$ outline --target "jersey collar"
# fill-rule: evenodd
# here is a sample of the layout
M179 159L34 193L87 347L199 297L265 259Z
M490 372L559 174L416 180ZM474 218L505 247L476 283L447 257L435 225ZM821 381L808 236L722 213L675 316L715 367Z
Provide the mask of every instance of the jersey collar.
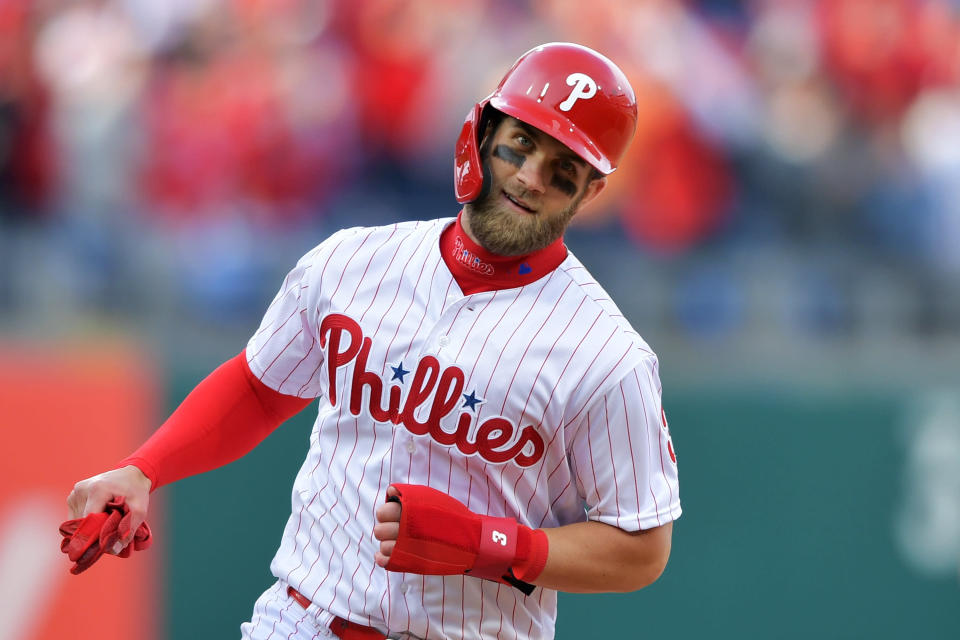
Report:
M568 255L562 237L544 249L522 256L501 256L489 252L471 240L461 225L462 210L454 223L442 231L440 239L440 252L445 263L464 294L468 295L485 291L513 288L532 283L557 268Z

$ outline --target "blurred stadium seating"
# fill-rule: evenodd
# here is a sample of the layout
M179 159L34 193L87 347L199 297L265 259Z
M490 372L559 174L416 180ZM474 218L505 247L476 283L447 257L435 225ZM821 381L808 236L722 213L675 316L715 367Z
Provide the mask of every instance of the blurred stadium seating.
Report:
M741 398L786 389L788 409L810 392L843 395L865 391L899 399L883 437L891 443L921 415L927 439L900 441L890 473L918 475L925 450L946 452L942 468L960 469L960 167L960 0L590 0L168 0L0 0L0 335L14 341L94 340L119 334L147 347L167 376L206 369L241 349L286 272L300 255L340 227L457 214L452 188L452 147L463 117L514 59L539 41L572 40L595 47L624 66L638 94L641 119L633 149L602 198L577 218L568 242L661 357L669 412L671 388L680 399L727 390ZM932 480L939 491L932 545L942 550L934 572L956 604L960 541L960 476L950 470ZM896 484L875 509L904 562L929 578L930 556L904 540L923 538L900 519ZM697 452L697 430L674 420L682 477L710 481L702 468L684 476L684 445ZM926 637L957 637L934 614ZM869 437L868 422L853 420L860 431L845 446ZM710 412L702 406L679 414L704 422ZM776 412L748 409L745 414L775 420ZM809 637L773 634L713 637Z

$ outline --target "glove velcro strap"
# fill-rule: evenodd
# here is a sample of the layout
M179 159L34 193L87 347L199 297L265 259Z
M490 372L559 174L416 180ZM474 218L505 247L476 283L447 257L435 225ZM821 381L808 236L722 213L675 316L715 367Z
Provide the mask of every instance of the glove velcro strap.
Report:
M481 532L477 556L473 567L467 573L471 576L493 580L500 580L509 570L515 559L517 545L518 523L513 518L501 518L481 516Z
M422 496L409 489L404 492L399 536L386 568L390 570L411 572L426 575L454 575L462 573L470 567L476 552L472 549L479 528L476 516L468 517L449 509L442 498L438 498L436 504L425 504L416 498L433 498L431 494L424 492Z
M429 575L453 575L462 574L473 565L476 554L476 546L480 528L480 518L461 503L448 495L426 486L403 484L392 484L400 494L387 500L399 502L402 508L399 534L386 569Z

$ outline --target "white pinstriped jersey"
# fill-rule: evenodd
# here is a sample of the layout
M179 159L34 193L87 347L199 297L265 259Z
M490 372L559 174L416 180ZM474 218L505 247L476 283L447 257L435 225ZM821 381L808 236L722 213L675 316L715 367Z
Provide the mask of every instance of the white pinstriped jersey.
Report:
M396 633L408 632L422 638L553 638L557 592L539 587L529 597L506 585L465 576L425 576L388 572L375 565L374 514L391 482L425 484L451 495L479 514L512 517L533 528L552 527L592 519L632 531L661 525L680 516L676 463L662 410L657 358L578 260L570 253L559 267L531 285L464 296L440 255L439 237L451 219L341 230L304 256L291 271L246 349L251 370L269 387L289 395L321 398L308 453L294 483L291 514L270 570L320 607L319 622L326 625L336 615Z

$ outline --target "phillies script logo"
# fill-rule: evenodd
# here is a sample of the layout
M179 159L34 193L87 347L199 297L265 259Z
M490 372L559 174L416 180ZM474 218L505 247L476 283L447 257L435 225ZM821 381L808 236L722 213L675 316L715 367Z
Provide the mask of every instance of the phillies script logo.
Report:
M465 455L475 454L492 463L502 463L512 459L521 467L530 467L543 457L545 446L542 437L533 426L525 426L514 440L517 428L503 417L490 417L474 429L472 412L460 411L455 432L444 430L439 422L458 408L465 383L464 371L457 366L442 368L436 357L426 356L418 362L405 400L402 400L403 387L391 384L384 399L385 383L379 374L365 369L372 342L371 338L364 337L358 322L342 314L330 314L320 324L320 346L326 350L330 401L333 406L337 404L336 374L338 369L353 363L349 404L351 414L361 415L364 385L370 388L368 412L377 422L401 424L413 435L429 435L434 441L446 446L455 445ZM414 415L421 406L430 406L426 420L419 421ZM523 453L528 444L532 445L532 453Z
M483 275L490 276L494 274L494 269L492 265L482 261L465 247L461 237L457 236L455 240L454 255L454 259L470 269Z

